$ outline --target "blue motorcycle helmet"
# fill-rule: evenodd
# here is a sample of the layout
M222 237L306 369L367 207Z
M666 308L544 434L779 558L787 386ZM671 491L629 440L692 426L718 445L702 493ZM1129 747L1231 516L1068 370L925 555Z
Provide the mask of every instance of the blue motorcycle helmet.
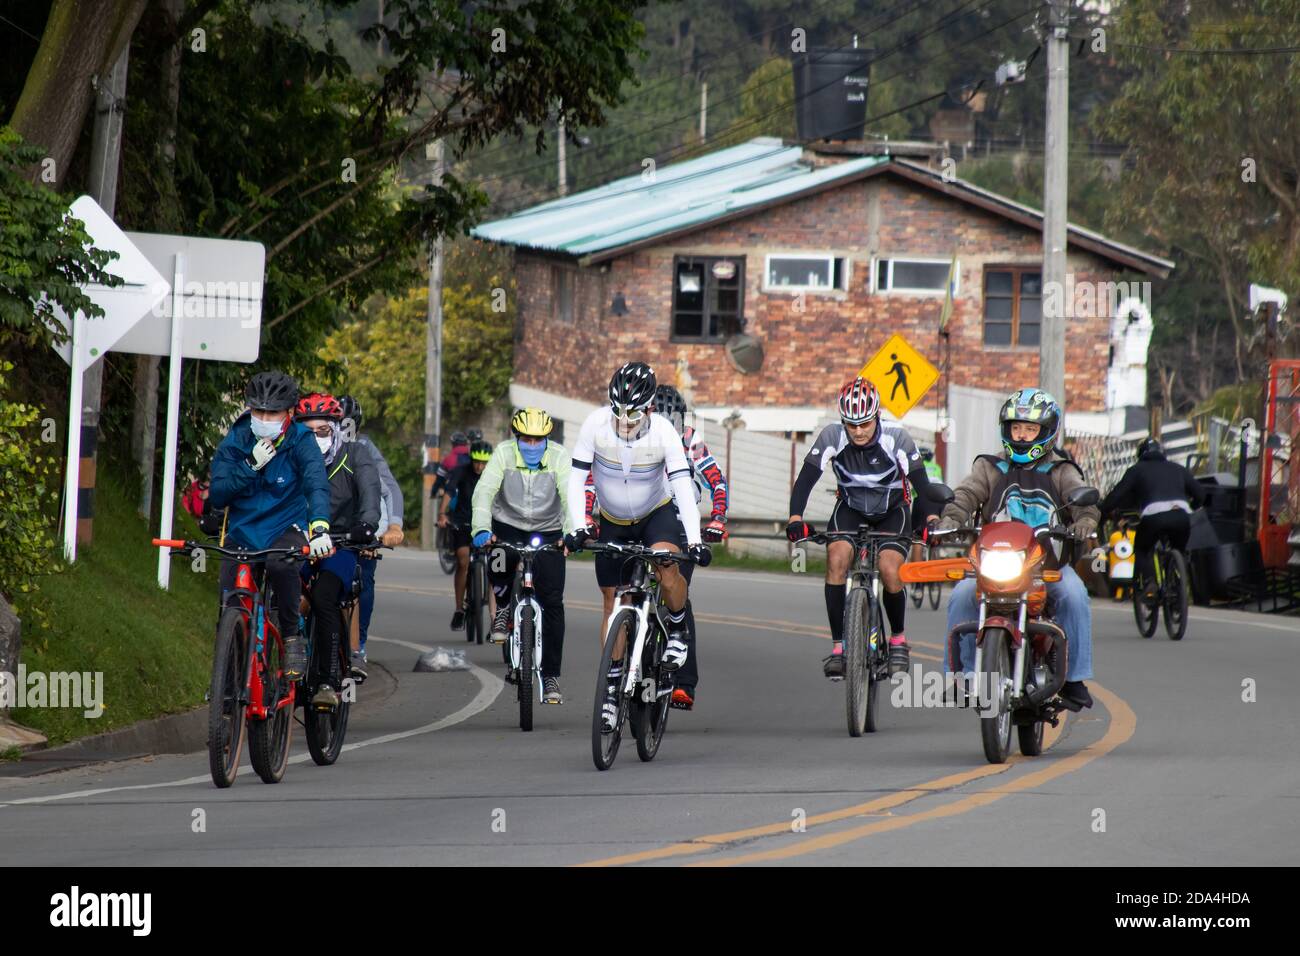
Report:
M1010 461L1017 464L1030 464L1046 458L1055 446L1059 436L1063 409L1053 396L1039 388L1023 388L1012 394L1002 406L999 415L999 423L1003 446ZM1034 440L1027 442L1012 441L1011 426L1014 421L1035 424L1041 428L1039 434Z

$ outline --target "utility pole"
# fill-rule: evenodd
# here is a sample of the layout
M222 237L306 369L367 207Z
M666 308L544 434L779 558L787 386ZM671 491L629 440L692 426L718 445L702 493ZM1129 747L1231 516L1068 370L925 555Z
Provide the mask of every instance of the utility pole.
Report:
M558 120L557 134L558 144L557 154L558 172L558 191L560 196L566 196L568 191L567 182L567 168L565 122L562 113Z
M700 114L699 136L702 144L707 141L707 114L708 92L708 85L707 81L703 81L701 87Z
M435 527L434 503L431 494L440 457L442 342L442 320L443 246L442 235L431 237L428 288L426 340L426 385L424 441L423 488L421 516L421 548L428 551L434 549ZM444 159L442 139L434 142L434 160L433 185L441 186Z
M129 42L107 75L97 78L91 158L88 179L88 192L111 218L114 214L123 128L124 102L127 82ZM106 359L102 356L86 369L82 378L82 420L76 508L65 507L65 515L77 515L76 540L82 544L91 544L93 540L94 501L96 481L96 448L102 398L103 373ZM70 460L66 467L74 467Z
M1067 254L1068 118L1068 76L1069 54L1068 22L1069 0L1050 0L1049 27L1044 42L1047 54L1047 83L1044 170L1044 210L1042 248L1043 262L1041 271L1043 296L1042 322L1040 330L1040 386L1064 404L1069 402L1065 390L1065 361L1066 317L1072 305L1065 297L1073 292L1066 287Z

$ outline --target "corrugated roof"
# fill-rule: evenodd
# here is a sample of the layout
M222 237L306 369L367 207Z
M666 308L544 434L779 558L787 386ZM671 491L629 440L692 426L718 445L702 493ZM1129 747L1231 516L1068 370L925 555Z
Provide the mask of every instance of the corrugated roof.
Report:
M540 204L506 218L481 225L471 232L475 237L533 249L583 256L621 247L708 222L723 215L774 202L809 189L816 189L888 162L888 157L864 157L816 169L804 160L801 147L784 147L779 139L762 137L696 158L656 169L653 183L636 174L565 198Z

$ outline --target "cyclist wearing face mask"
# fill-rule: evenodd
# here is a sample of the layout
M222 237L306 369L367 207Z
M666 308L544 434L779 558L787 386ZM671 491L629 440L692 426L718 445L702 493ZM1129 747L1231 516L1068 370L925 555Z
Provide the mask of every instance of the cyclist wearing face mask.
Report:
M245 391L248 410L237 419L217 450L212 463L208 505L214 511L225 509L225 542L253 550L289 548L309 544L313 557L323 557L333 549L330 533L330 491L324 463L309 430L291 422L291 413L299 397L295 380L279 371L254 374ZM291 680L301 676L305 661L305 645L298 628L298 608L301 592L297 558L265 561L265 572L277 597L280 632L286 643L285 673ZM223 558L219 586L223 597L233 588L237 562Z

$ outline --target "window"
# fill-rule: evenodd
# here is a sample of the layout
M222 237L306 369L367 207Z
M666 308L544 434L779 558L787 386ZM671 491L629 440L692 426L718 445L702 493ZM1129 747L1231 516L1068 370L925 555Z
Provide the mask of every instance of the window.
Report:
M811 255L792 254L788 255L768 255L765 260L764 291L817 291L846 290L848 286L848 259L825 255Z
M552 305L553 318L561 322L572 323L574 319L574 284L576 276L574 271L560 266L552 266L552 288L553 292Z
M984 344L992 346L1038 346L1040 342L1042 307L1042 290L1041 273L1037 267L1023 268L1000 268L986 270L984 296Z
M672 335L673 340L720 343L740 331L743 312L744 257L733 258L676 256L674 260Z
M875 291L927 295L946 295L948 278L952 259L882 258L876 261L874 275ZM960 268L954 279L954 297L958 291Z

